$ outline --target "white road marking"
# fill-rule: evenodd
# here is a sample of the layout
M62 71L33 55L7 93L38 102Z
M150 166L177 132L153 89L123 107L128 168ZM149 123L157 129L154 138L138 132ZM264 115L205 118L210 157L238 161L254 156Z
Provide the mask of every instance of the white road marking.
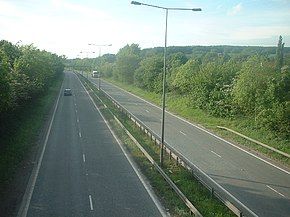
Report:
M187 135L182 131L179 132L185 136Z
M76 108L75 110L76 114L78 112Z
M111 133L113 137L114 137L122 151L126 157L141 182L151 198L154 202L159 211L163 217L168 216L163 207L156 196L150 188L147 183L130 158L127 154L120 141L115 134L104 117L90 95L89 96L89 92L87 91L82 83L78 77L77 77L83 88L86 92L90 99L92 103L101 116Z
M89 196L90 208L92 212L94 210L92 200L92 198L90 194Z
M79 136L81 139L82 135L81 132L79 132Z
M228 144L253 157L260 160L265 163L289 175L290 175L290 172L282 168L277 166L266 160L240 147L212 133L207 130L192 123L187 120L172 113L168 111L165 112L190 125L197 128L202 131L203 131L216 138ZM121 90L151 105L154 107L159 109L162 110L162 108L142 98L115 85L111 83L108 84L117 88ZM111 94L106 93L109 95Z
M53 122L55 117L56 111L58 107L59 102L63 87L63 83L62 85L59 92L59 93L54 109L49 125L46 135L44 143L38 162L37 166L33 168L33 170L29 180L29 184L27 186L25 193L23 197L22 203L20 208L19 208L17 216L26 217L30 204L30 203L34 189L39 172L42 162L44 154L47 144L48 140L51 130Z
M211 154L212 153L220 158L221 158L221 155L220 155L215 152L211 150Z
M83 154L83 162L85 162L86 161L85 154Z
M148 110L144 110L148 113L150 112Z
M266 185L267 187L276 193L283 197L285 197L285 195L284 195L273 188L268 185Z
M77 117L77 121L79 124L79 119Z

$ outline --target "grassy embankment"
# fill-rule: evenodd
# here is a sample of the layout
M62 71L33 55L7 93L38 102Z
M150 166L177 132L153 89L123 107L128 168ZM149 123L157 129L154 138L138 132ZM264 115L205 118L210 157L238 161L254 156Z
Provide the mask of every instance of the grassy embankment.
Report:
M7 129L5 129L5 135L0 135L1 146L0 147L0 196L6 188L13 179L23 160L29 155L31 148L36 146L40 133L40 129L42 129L45 122L49 117L49 112L52 106L59 91L63 78L63 76L61 76L56 79L48 89L46 93L36 99L32 100L26 105L22 107L17 109L13 114L9 114L9 118L5 119L6 123Z
M114 114L154 159L157 163L159 158L159 149L149 137L137 127L133 124L134 123L112 105L113 104L92 85L86 82L86 79L80 76L83 82L91 93L91 87L93 90L109 108L105 108L94 94L91 94L93 98L117 135L121 140L143 173L148 179L152 187L172 216L191 216L188 209L174 191L170 187L163 178L151 164L130 138L127 135L114 119L110 111ZM201 213L205 216L217 217L218 216L236 216L217 199L211 195L211 193L197 181L195 179L191 173L179 165L177 165L175 161L169 159L168 155L166 155L164 163L164 170L181 190Z
M223 126L234 130L254 139L273 147L286 153L290 154L290 141L279 137L273 132L269 130L259 128L256 126L254 118L235 118L237 119L220 118L214 117L203 111L202 110L188 107L188 98L183 97L175 95L168 93L166 100L167 110L188 120L193 123L199 124L218 135L236 144L242 145L248 149L254 150L263 155L276 160L287 166L290 166L290 159L283 156L260 146L254 143L240 137L230 132L223 130L217 128L217 126ZM161 95L143 90L135 86L131 85L126 85L111 79L107 81L109 81L120 87L157 105L161 106Z

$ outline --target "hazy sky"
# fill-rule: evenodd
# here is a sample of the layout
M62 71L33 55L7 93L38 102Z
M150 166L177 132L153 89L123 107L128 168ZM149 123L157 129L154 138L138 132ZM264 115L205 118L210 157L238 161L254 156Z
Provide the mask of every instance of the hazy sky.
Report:
M103 44L112 44L112 47L102 47L101 53L116 53L119 49L127 44L136 43L142 48L164 46L165 10L142 6L131 5L129 0L0 0L0 40L4 39L15 43L21 40L21 44L33 44L39 48L72 58L77 56L84 57L99 56L99 47L88 46L88 43ZM278 35L282 35L286 46L290 47L290 0L171 0L144 0L139 2L169 7L202 8L202 12L182 11L169 11L168 26L168 46L177 45L248 45L277 46ZM85 52L80 55L80 51Z

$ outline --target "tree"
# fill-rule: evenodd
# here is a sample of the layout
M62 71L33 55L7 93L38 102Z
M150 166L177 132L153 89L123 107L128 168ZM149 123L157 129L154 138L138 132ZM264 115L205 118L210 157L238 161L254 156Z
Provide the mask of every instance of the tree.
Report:
M134 82L138 87L146 89L146 90L158 93L162 92L162 82L163 62L163 57L160 55L154 55L143 59L140 63L140 67L136 70L134 78Z
M282 41L283 39L281 35L279 37L278 44L276 52L276 67L278 71L280 71L283 65L284 61L284 43Z
M134 78L134 73L137 68L138 68L140 60L140 49L138 45L137 44L133 44L131 45L127 45L119 50L119 51L116 56L116 62L114 70L115 78L119 79L122 82L129 84L133 84Z
M192 91L194 87L193 80L196 75L199 71L200 69L200 65L199 61L193 58L189 60L185 63L185 64L179 67L172 83L172 88L176 91L181 94L188 94Z
M274 70L271 66L269 62L264 57L258 56L254 56L244 63L234 86L233 92L234 100L236 104L241 110L243 112L248 115L252 114L256 114L260 111L264 109L268 104L269 106L269 102L273 101L275 97L273 92L265 94L269 90L270 82L274 75Z
M14 95L13 89L11 83L11 77L9 64L9 60L3 49L0 48L0 113L7 110L8 109L12 106Z
M176 53L169 55L167 65L168 65L167 76L166 74L167 79L168 91L174 90L172 89L174 88L172 85L178 71L178 68L183 65L188 61L188 59L184 53L179 52L177 53Z
M192 104L198 107L207 111L211 114L222 117L231 116L234 112L231 93L233 85L233 82L239 68L235 63L230 61L228 62L210 62L206 64L201 66L199 71L192 80L192 90L190 91L192 100Z

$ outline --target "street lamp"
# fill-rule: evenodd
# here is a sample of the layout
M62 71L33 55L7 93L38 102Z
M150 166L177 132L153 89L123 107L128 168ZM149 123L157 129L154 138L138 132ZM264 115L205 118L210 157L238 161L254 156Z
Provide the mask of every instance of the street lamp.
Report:
M154 5L147 4L135 1L131 1L131 4L136 5L140 5L152 7L162 9L166 11L165 31L165 37L164 56L163 83L162 105L162 116L161 135L161 139L160 158L160 165L163 166L164 145L164 129L165 111L165 103L166 83L166 67L167 63L166 62L167 42L167 29L168 11L170 10L174 10L193 11L201 11L201 8L172 8L162 7Z
M112 46L112 44L104 44L100 45L91 43L87 44L90 46L95 46L99 47L99 57L101 57L101 47L105 47ZM101 83L100 76L101 78L100 74L101 75L99 71L98 82L98 87L99 91L101 87Z
M88 54L92 53L96 53L94 52L84 51L80 51L80 54L86 54L86 58L88 58ZM87 73L87 80L88 78L88 71ZM88 69L88 68L87 67L87 69Z
M91 43L87 44L91 46L95 46L99 47L99 58L101 55L101 47L105 47L112 46L112 44L104 44L100 45Z

